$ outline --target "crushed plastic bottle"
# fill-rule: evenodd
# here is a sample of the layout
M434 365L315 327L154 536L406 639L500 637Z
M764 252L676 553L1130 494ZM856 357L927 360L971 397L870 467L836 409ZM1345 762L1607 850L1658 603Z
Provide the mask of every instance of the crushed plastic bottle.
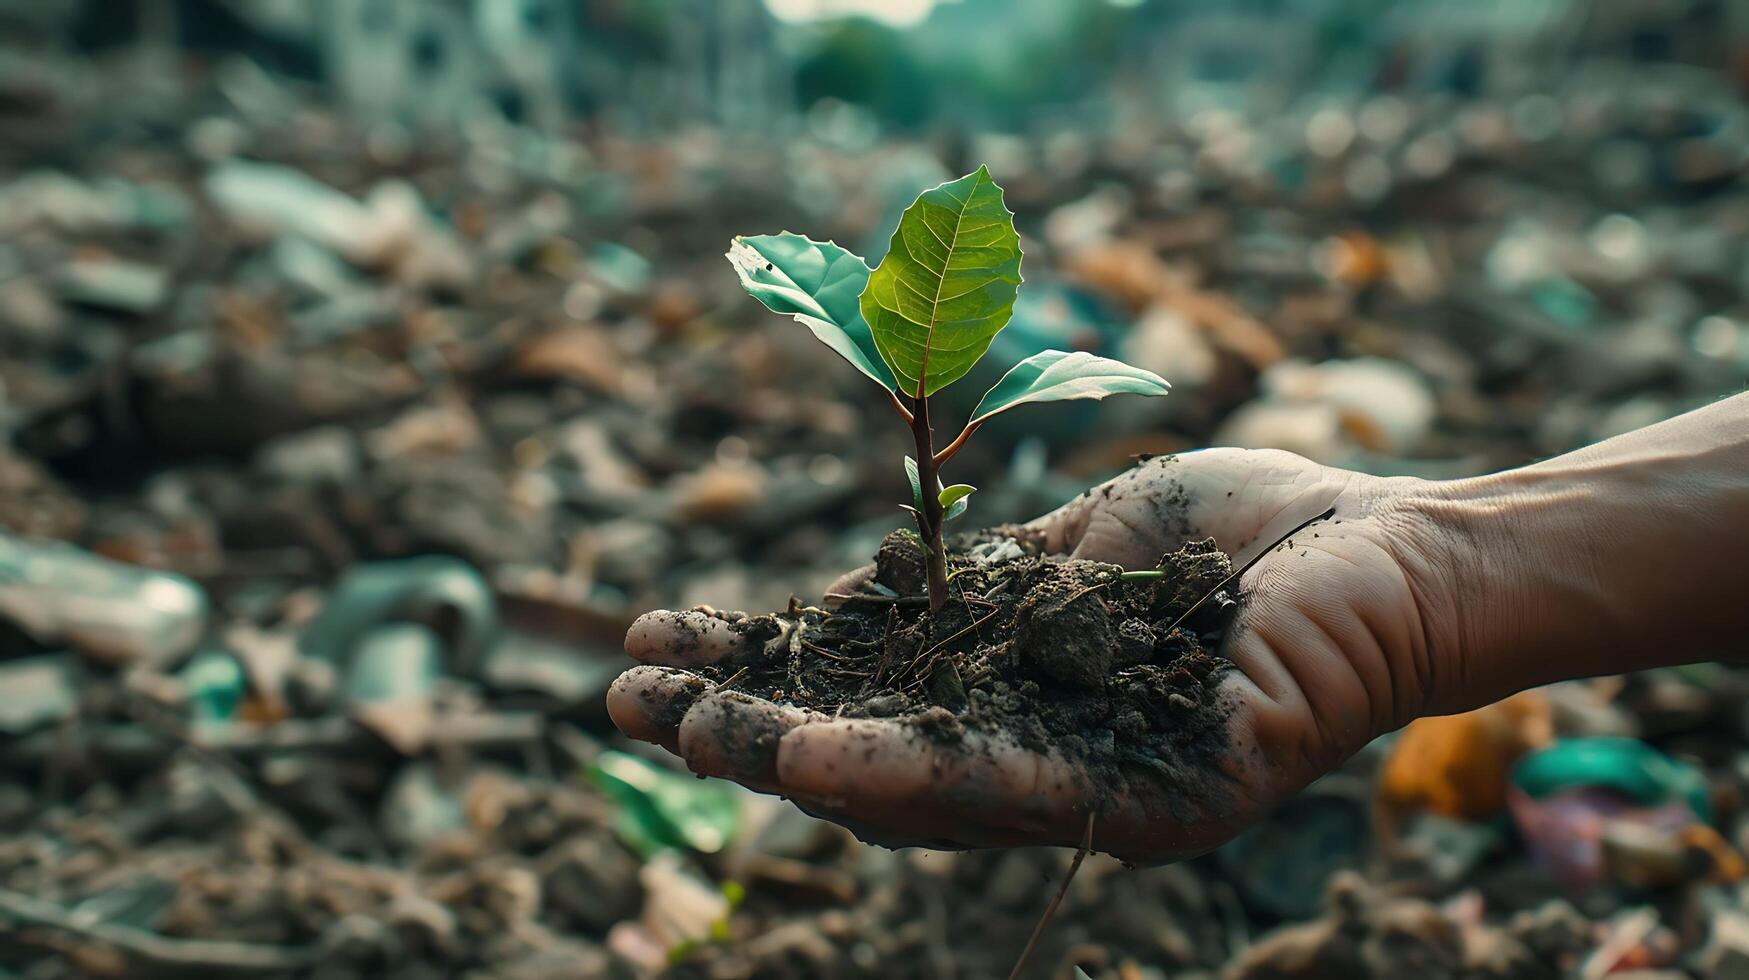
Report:
M65 543L0 535L0 615L42 643L64 643L109 663L164 662L187 652L200 638L207 622L208 600L200 585L182 576L113 561Z

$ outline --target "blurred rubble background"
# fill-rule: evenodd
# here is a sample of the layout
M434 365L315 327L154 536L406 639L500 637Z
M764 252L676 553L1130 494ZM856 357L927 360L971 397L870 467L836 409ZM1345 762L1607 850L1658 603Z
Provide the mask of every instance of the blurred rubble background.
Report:
M0 844L0 977L981 977L1006 975L1070 856L1047 850L963 855L872 849L778 801L690 777L614 734L601 704L629 618L653 606L779 607L865 560L899 517L905 432L806 332L744 300L722 255L731 234L807 229L879 258L898 212L920 188L985 162L1005 185L1026 241L1028 286L988 370L1049 346L1114 353L1171 379L1173 396L1013 418L955 461L985 523L1032 517L1143 454L1217 443L1278 447L1369 471L1448 478L1512 465L1659 420L1742 387L1749 365L1749 7L1727 0L1244 0L429 0L0 1ZM1709 666L1565 685L1386 739L1216 855L1159 870L1089 861L1032 964L1046 977L1749 977L1747 675Z

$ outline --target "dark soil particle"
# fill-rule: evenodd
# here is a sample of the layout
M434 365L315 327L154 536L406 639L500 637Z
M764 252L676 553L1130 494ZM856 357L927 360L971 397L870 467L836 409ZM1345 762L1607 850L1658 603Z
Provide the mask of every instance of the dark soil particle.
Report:
M902 529L886 536L876 556L877 580L902 595L911 595L923 592L926 586L927 575L926 552L918 534L907 529Z
M1121 574L1121 568L1089 562L1069 561L1055 567L1051 577L1036 584L1016 615L1016 644L1026 666L1035 674L1077 687L1101 688L1111 672L1115 642L1111 611L1098 593Z
M914 533L898 530L878 550L874 588L830 613L809 610L744 619L733 627L744 640L740 654L704 672L717 682L737 673L736 690L845 717L897 718L937 744L956 744L969 731L1004 733L1035 751L1056 750L1080 766L1093 786L1118 785L1141 772L1163 778L1166 785L1185 792L1205 792L1218 785L1228 749L1226 723L1230 711L1217 694L1222 673L1231 666L1217 651L1236 597L1223 592L1233 565L1211 540L1195 541L1159 559L1156 576L1124 578L1116 565L1038 555L1035 543L1019 540L1021 556L982 561L960 552L949 556L949 601L933 615L923 597L924 556Z

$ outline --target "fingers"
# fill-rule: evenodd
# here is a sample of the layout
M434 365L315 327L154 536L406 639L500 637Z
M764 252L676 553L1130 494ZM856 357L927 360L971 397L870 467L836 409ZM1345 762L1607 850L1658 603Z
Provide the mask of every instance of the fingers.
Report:
M1090 809L1097 809L1095 847L1131 860L1154 861L1200 853L1230 834L1232 827L1197 819L1201 801L1162 801L1159 787L1114 776L1095 788L1084 771L1056 752L1036 753L1004 735L962 731L940 742L929 734L929 726L954 724L944 710L907 719L841 719L731 691L713 691L702 677L674 668L643 666L625 672L610 689L608 706L615 723L628 735L660 744L682 757L693 773L732 779L753 789L788 796L808 811L848 826L861 839L886 846L979 847L1079 843Z
M778 744L783 735L800 724L828 720L820 713L789 705L783 705L735 691L718 691L704 677L676 668L647 665L627 670L611 685L608 695L608 712L616 725L627 736L658 744L682 758L694 773L731 779L755 789L776 793Z
M1096 787L1083 769L1056 752L1035 752L1002 735L967 732L959 742L936 742L912 724L886 720L844 720L798 727L783 737L777 758L781 789L809 811L844 824L865 841L886 845L949 848L1079 844L1094 812L1094 849L1143 863L1185 858L1212 849L1242 827L1239 804L1226 773L1197 773L1195 786L1167 786L1142 771L1108 772Z
M615 725L629 737L654 743L678 754L678 733L683 718L708 689L708 683L696 674L674 668L646 665L633 668L621 674L610 687L607 697L608 712Z
M910 736L897 722L875 719L846 719L794 733L780 752L777 778L792 791L831 806L848 809L917 798L930 786L935 758L929 745Z
M743 642L730 623L704 612L658 610L639 617L628 630L625 640L626 654L647 664L679 667L693 667L713 663L739 650Z
M660 744L681 757L692 772L735 780L752 789L789 796L809 811L849 826L862 839L888 846L930 846L947 848L1041 843L1037 822L1020 829L985 826L981 808L1001 806L996 793L986 788L1000 784L1032 787L1037 765L1029 758L998 753L991 764L1014 766L1015 774L982 773L964 781L952 781L952 800L931 798L931 767L898 723L882 721L834 721L825 715L731 691L713 692L705 679L673 667L641 666L624 673L610 689L608 704L613 721L629 736ZM794 768L808 778L794 783L784 781L779 764L786 735L805 727L825 734L823 741L797 743L800 761ZM841 772L849 785L867 788L847 796L830 777ZM857 746L869 748L866 760L853 758Z
M953 837L962 841L1001 832L1036 841L1054 836L1066 825L1079 825L1074 809L1087 798L1080 773L1059 756L1031 752L1005 737L966 732L957 740L936 742L918 724L879 719L848 719L797 727L782 738L777 759L777 779L786 792L827 807L864 816L882 812L931 814L933 824L953 830ZM925 724L940 724L942 719L924 715Z
M895 849L905 847L924 847L939 850L965 850L977 848L1033 846L1052 843L1035 834L991 828L975 822L969 822L959 815L916 805L878 810L853 811L833 808L792 796L798 807L810 815L837 823L865 843Z
M1054 510L1020 526L1023 533L1036 536L1040 546L1046 554L1067 554L1073 551L1082 540L1103 496L1104 487L1116 484L1126 477L1121 476L1085 492Z
M726 621L699 611L681 612L662 610L640 616L629 629L625 641L626 654L646 664L626 671L611 686L607 697L609 714L617 727L629 737L658 744L671 751L678 752L679 727L685 715L709 689L708 681L682 668L700 666L718 661L739 649L743 641Z
M860 796L856 809L840 809L821 799L806 785L788 785L780 778L778 761L784 736L803 726L856 731L872 725L880 745L900 728L893 723L834 722L826 715L730 691L713 693L704 678L675 668L644 666L625 672L610 689L608 704L613 721L629 736L659 744L680 756L694 773L731 779L756 790L789 796L811 813L847 825L861 839L891 847L926 846L949 848L1040 842L1035 835L1011 831L996 838L976 820L923 799L928 779L911 779L905 768L917 759L876 747L870 758L880 765L859 771L849 757L827 763L878 789Z
M729 778L753 788L770 792L779 791L778 758L780 741L789 731L807 723L828 720L825 715L802 708L780 704L733 691L710 693L699 699L686 713L678 730L677 751L696 774Z

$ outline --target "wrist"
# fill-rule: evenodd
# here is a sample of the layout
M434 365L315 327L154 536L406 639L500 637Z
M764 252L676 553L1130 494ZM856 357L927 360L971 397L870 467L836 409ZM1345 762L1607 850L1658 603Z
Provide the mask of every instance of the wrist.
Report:
M1701 516L1729 509L1727 496L1710 491L1678 462L1649 465L1639 461L1574 456L1484 477L1424 485L1404 506L1424 524L1422 540L1435 543L1416 552L1440 562L1444 572L1427 576L1452 597L1442 612L1448 626L1437 635L1441 686L1435 698L1446 710L1467 710L1529 687L1562 680L1696 661L1719 655L1744 627L1741 603L1718 602L1716 589L1736 574L1719 558L1742 554L1741 528Z
M1384 539L1410 585L1424 636L1425 714L1467 710L1531 686L1567 679L1742 655L1749 632L1749 604L1741 600L1742 567L1749 557L1749 395L1741 395L1681 417L1541 463L1484 477L1446 482L1388 481L1377 508L1387 523Z
M1403 509L1418 526L1404 560L1410 577L1426 584L1414 590L1428 608L1423 614L1437 626L1428 643L1438 683L1430 695L1430 713L1468 710L1532 686L1599 671L1580 626L1600 626L1609 612L1608 592L1599 570L1597 536L1586 520L1575 520L1576 504L1593 491L1581 480L1517 470L1474 479L1425 484L1403 502Z

